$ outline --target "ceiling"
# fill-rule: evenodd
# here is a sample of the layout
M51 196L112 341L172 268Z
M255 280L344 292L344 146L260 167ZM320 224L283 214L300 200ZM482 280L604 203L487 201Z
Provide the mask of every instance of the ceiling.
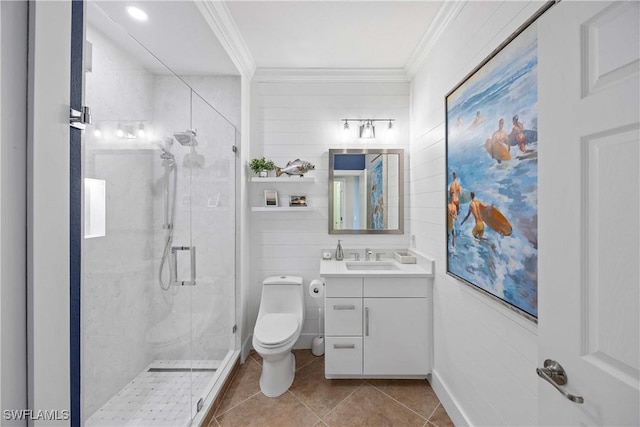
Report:
M175 73L181 75L239 75L238 71L193 1L132 1L92 0L88 2L87 15L89 24L97 29L130 54L136 57L149 71L159 74L170 74L169 70L160 63L158 59L168 66ZM149 19L145 22L134 21L126 11L126 6L135 6L145 11ZM153 52L154 58L148 51Z
M238 1L233 0L215 5L223 10L227 23L238 40L243 41L257 68L264 68L400 69L404 68L444 2L427 0L417 1L392 0L370 1L347 0L335 1L312 1L304 0L282 1L267 0L255 1ZM141 61L148 70L161 74L170 74L158 59L179 75L240 75L237 69L194 1L106 0L89 0L87 14L89 24ZM126 6L138 6L148 14L147 22L134 21L126 12Z
M431 23L443 2L439 1L348 1L227 1L226 4L258 68L403 68Z

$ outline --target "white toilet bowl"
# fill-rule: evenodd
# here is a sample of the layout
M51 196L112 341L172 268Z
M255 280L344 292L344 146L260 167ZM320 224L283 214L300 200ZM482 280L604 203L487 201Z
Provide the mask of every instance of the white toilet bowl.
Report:
M302 278L297 276L276 276L266 278L263 283L261 301L252 341L253 347L263 357L263 361L260 383L261 392L269 397L278 397L288 390L293 381L295 372L295 359L292 350L301 332L304 318L304 295L302 287Z

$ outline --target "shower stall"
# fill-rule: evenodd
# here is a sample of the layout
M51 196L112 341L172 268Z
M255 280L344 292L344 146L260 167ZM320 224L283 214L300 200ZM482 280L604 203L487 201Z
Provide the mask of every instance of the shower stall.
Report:
M84 213L82 252L81 387L82 426L187 426L202 415L202 408L224 380L221 374L237 359L239 345L236 336L236 145L239 141L239 118L240 80L237 76L177 75L129 34L100 5L107 2L88 2L86 40L90 53L85 72L85 97L93 112L93 125L85 131L83 139Z

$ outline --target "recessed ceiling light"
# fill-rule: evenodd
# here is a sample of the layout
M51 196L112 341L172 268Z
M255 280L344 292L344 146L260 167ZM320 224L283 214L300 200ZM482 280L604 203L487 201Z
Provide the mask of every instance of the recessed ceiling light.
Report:
M126 9L129 15L133 18L139 21L147 21L148 17L147 13L140 9L136 7L132 6L128 6Z

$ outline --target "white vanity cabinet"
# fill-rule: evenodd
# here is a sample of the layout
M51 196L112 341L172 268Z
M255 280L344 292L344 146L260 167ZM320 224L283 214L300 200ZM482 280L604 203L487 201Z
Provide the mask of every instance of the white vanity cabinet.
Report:
M430 371L431 347L431 322L429 277L328 277L324 280L326 285L325 306L325 331L326 339L325 362L325 377L330 378L386 377L391 378L425 378Z

